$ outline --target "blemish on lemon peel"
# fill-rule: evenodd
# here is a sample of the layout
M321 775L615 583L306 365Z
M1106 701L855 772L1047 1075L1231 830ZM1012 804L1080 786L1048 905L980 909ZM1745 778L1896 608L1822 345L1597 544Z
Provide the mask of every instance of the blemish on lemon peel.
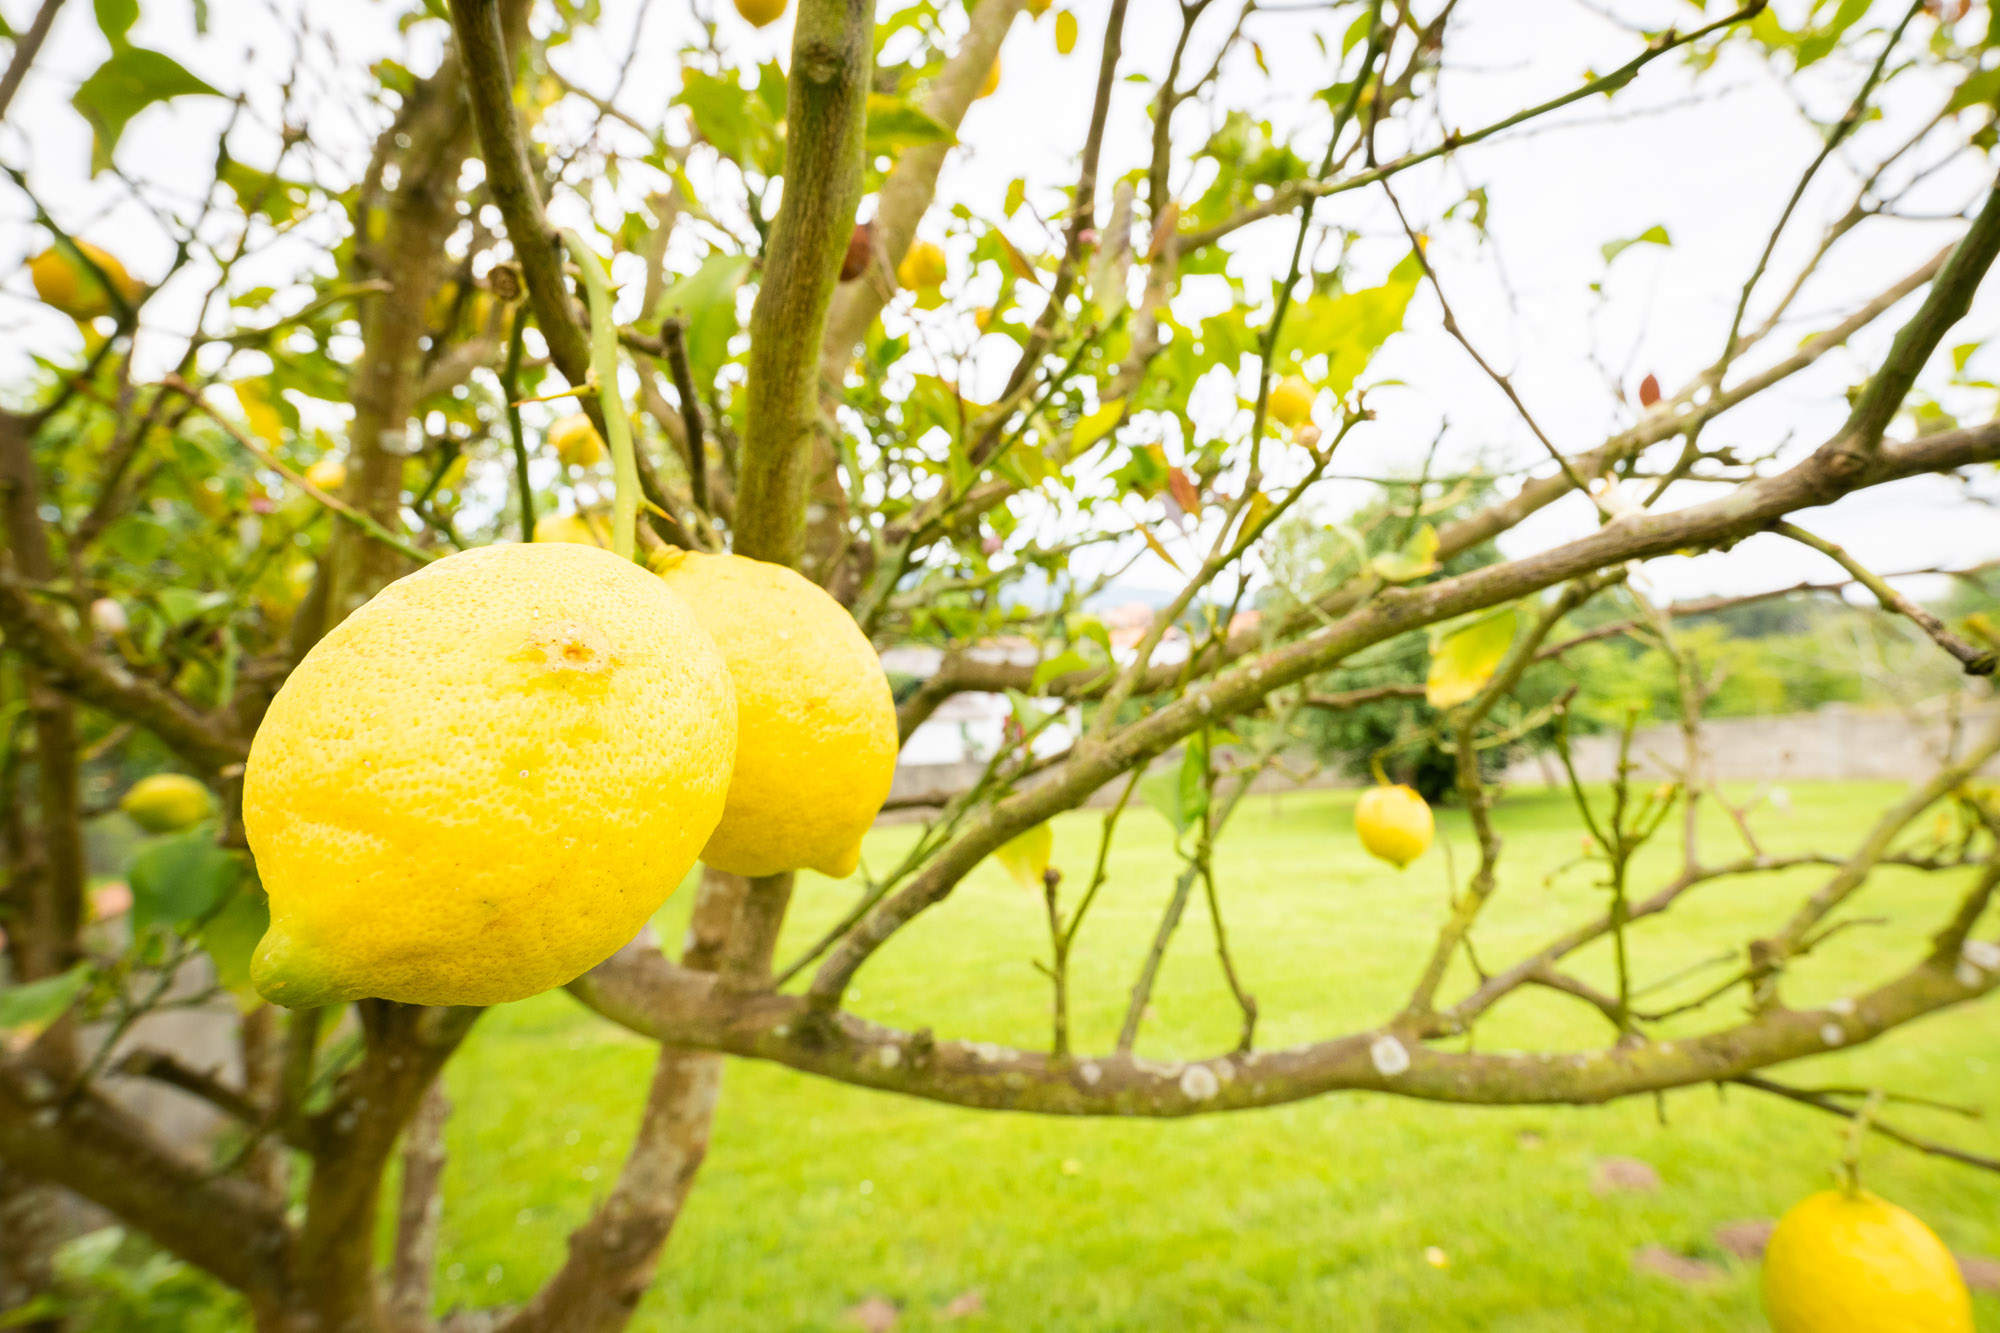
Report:
M527 642L516 656L516 660L537 663L545 673L572 672L595 674L612 671L619 663L608 636L595 625L581 620L563 619L541 624L531 631Z

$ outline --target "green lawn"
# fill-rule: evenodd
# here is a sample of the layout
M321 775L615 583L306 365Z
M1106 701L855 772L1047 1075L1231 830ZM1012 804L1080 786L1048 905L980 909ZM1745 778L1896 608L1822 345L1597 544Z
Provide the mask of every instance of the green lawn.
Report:
M1751 1094L1698 1089L1601 1108L1460 1109L1363 1094L1176 1123L1080 1121L966 1111L847 1088L768 1066L733 1062L711 1152L637 1327L751 1333L853 1327L843 1312L873 1294L902 1305L898 1330L1600 1330L1628 1333L1761 1329L1754 1270L1727 1258L1711 1237L1718 1223L1777 1213L1827 1181L1841 1126L1830 1117ZM563 1254L563 1238L614 1179L647 1083L651 1049L557 993L488 1014L455 1064L439 1296L445 1305L524 1299ZM1219 851L1220 887L1239 967L1265 1013L1259 1044L1282 1046L1379 1022L1399 1004L1445 907L1446 859L1438 847L1402 875L1361 855L1348 827L1353 792L1249 798ZM868 1017L954 1036L1033 1044L1047 1041L1047 985L1030 963L1046 949L1040 904L989 863L864 970L853 1006ZM1075 1004L1080 1048L1107 1049L1175 868L1163 821L1137 808L1111 861L1115 872L1080 940ZM2000 1106L2000 1012L1989 1002L1788 1071L1795 1081L1874 1084L1990 1107ZM1554 795L1525 789L1499 811L1511 866L1475 942L1494 965L1603 901L1585 873L1545 880L1579 845L1573 811ZM1896 923L1842 932L1791 986L1795 1002L1822 1001L1908 964L1964 880L1897 872L1880 875L1850 910L1894 914ZM1658 979L1770 929L1821 873L1713 883L1634 935L1636 978ZM1923 1216L1957 1250L2000 1255L2000 1179L1874 1140L1865 1168L1871 1186ZM1166 965L1141 1052L1166 1057L1226 1049L1236 1025L1198 898ZM1802 784L1760 823L1767 850L1850 846L1898 787ZM1475 1033L1481 1048L1598 1044L1603 1020L1570 999L1540 991L1514 999ZM1696 1290L1633 1269L1631 1254L1654 1243L1723 1263L1726 1279ZM852 887L803 883L782 954L788 956L847 906ZM1661 1190L1600 1197L1590 1188L1594 1163L1608 1154L1640 1157L1659 1170ZM1989 1154L2000 1152L2000 1128L1907 1109L1896 1120ZM1085 879L1101 818L1088 812L1057 823L1056 862ZM1474 856L1463 815L1445 812L1440 833L1464 874ZM911 828L886 828L870 840L876 864L907 844ZM969 1289L982 1293L985 1312L947 1321L942 1307ZM1719 818L1705 836L1716 857L1736 855L1736 838ZM1642 865L1641 891L1676 864L1671 845ZM678 940L691 895L683 891L660 922ZM2000 1331L2000 1300L1980 1297L1982 1328ZM1578 972L1605 981L1609 953L1583 957Z

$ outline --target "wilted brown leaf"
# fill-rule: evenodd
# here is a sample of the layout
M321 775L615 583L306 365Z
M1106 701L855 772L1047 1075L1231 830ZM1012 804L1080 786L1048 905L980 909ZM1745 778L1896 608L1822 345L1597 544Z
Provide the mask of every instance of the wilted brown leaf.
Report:
M1655 1192L1660 1188L1661 1182L1657 1172L1650 1164L1636 1158L1614 1156L1599 1159L1593 1173L1593 1190L1601 1195L1617 1192Z
M870 1333L891 1333L897 1323L900 1312L897 1304L880 1295L870 1295L859 1303L845 1311L845 1318Z
M1735 1220L1717 1227L1713 1235L1719 1245L1737 1258L1746 1262L1753 1262L1761 1258L1776 1224L1771 1218Z
M1721 1267L1708 1261L1686 1256L1661 1245L1648 1245L1635 1252L1631 1260L1635 1268L1641 1271L1653 1273L1685 1286L1698 1286L1722 1280L1727 1276Z

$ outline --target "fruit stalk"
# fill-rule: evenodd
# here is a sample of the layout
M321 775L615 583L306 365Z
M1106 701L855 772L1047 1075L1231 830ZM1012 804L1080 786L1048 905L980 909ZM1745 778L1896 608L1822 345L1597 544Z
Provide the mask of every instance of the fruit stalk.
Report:
M562 235L582 276L587 292L590 311L591 369L613 458L615 492L612 531L613 552L629 560L635 555L639 481L628 413L618 389L617 338L607 277L601 258L575 233L566 229Z

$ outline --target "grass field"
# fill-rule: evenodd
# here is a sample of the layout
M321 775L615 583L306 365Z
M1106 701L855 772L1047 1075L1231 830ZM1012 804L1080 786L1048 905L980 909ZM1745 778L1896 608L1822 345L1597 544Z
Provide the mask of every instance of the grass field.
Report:
M872 1295L902 1306L898 1330L1602 1330L1639 1333L1762 1329L1754 1273L1714 1243L1719 1223L1774 1214L1827 1182L1841 1122L1742 1090L1697 1089L1600 1108L1472 1109L1360 1094L1176 1123L1084 1121L972 1112L847 1088L765 1065L731 1062L711 1152L637 1327L722 1333L855 1328L844 1312ZM488 1014L449 1073L453 1101L439 1297L445 1306L525 1298L563 1254L563 1238L614 1179L647 1083L651 1049L557 993ZM1247 800L1219 851L1219 885L1239 967L1265 1013L1258 1044L1277 1047L1380 1022L1400 1004L1445 907L1447 862L1438 848L1401 875L1361 855L1348 828L1353 792L1310 792ZM1030 960L1046 952L1040 904L989 863L864 970L853 1006L867 1016L948 1036L1045 1044L1049 994ZM1106 1049L1175 870L1165 823L1143 808L1129 813L1109 883L1079 942L1075 1008L1079 1048ZM2000 1108L2000 1010L1988 1002L1787 1071L1793 1081L1873 1085ZM1476 937L1481 960L1494 965L1603 902L1586 872L1544 880L1579 847L1574 811L1552 793L1510 794L1499 814L1510 852L1502 890ZM1907 966L1965 881L1896 870L1876 878L1849 910L1895 922L1842 932L1791 984L1793 1003L1820 1002ZM1712 883L1634 934L1635 977L1655 980L1769 930L1824 871ZM2000 1179L1874 1140L1865 1164L1869 1185L1924 1217L1958 1251L2000 1255ZM1168 959L1140 1051L1163 1057L1226 1050L1236 1025L1198 898ZM1897 787L1802 784L1760 821L1767 850L1850 847ZM1475 1033L1481 1049L1602 1044L1604 1021L1571 999L1541 991L1514 999ZM1633 1269L1633 1251L1654 1243L1722 1264L1722 1280L1694 1289ZM802 883L781 956L788 956L846 907L851 886ZM1894 1113L1907 1128L2000 1153L2000 1127L1918 1109ZM1659 1171L1658 1192L1595 1194L1594 1164L1607 1155L1640 1157ZM1088 812L1057 823L1056 863L1087 877L1100 816ZM1473 852L1462 814L1444 812L1440 832L1464 874ZM1641 864L1641 890L1678 864L1667 845ZM1737 854L1735 836L1719 818L1704 835L1716 858ZM678 940L692 894L683 892L660 921L665 938ZM907 845L911 828L873 834L873 863ZM947 1319L944 1306L975 1290L984 1312ZM2000 1331L2000 1300L1979 1297L1981 1329ZM1585 977L1608 977L1608 950L1578 963Z

